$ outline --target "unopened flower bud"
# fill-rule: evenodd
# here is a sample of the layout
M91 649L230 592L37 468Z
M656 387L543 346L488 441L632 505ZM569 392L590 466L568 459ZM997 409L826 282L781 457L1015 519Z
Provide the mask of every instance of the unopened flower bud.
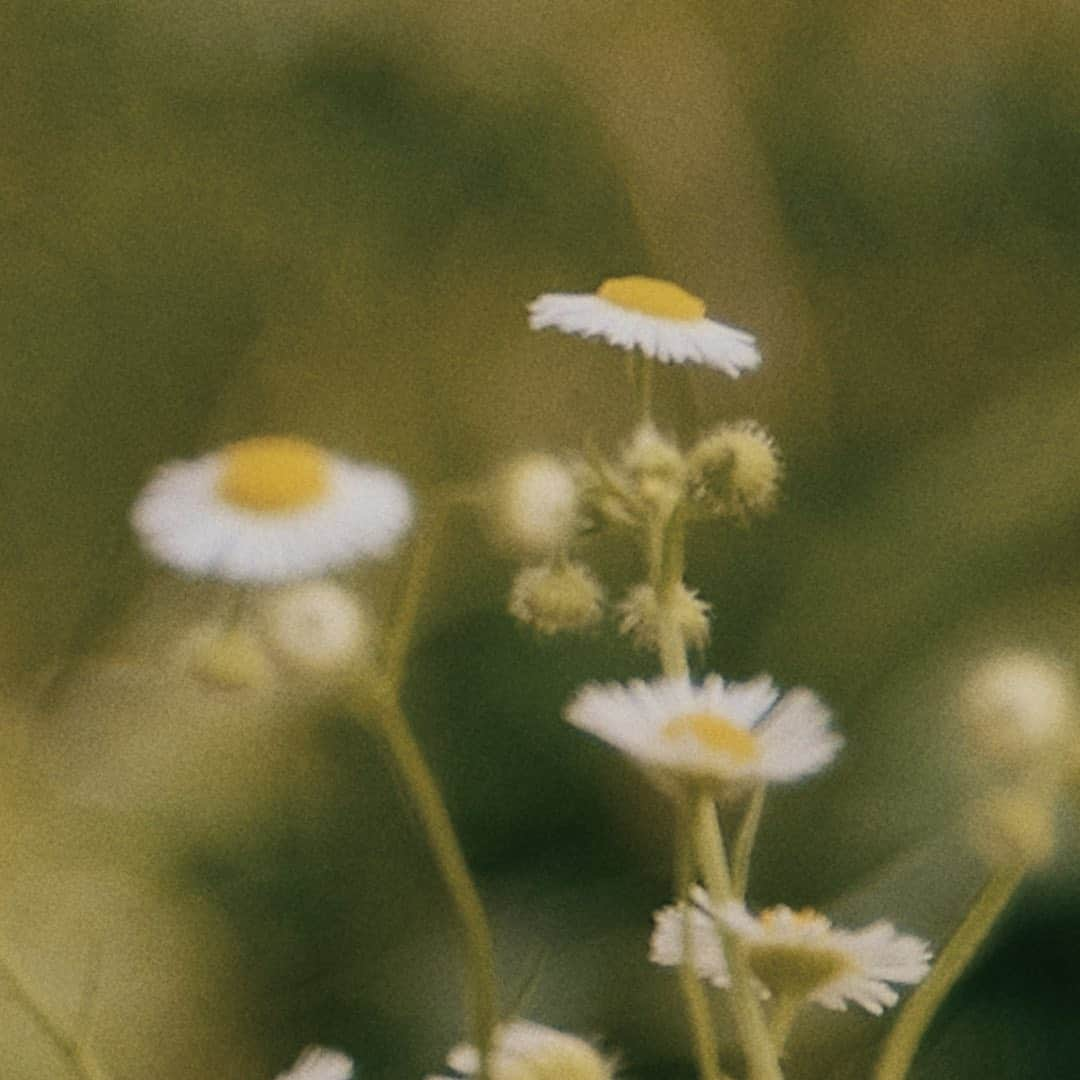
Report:
M698 509L706 515L730 517L743 523L753 516L766 513L775 508L782 470L779 454L771 436L755 422L747 420L721 426L702 439L688 455L690 496Z
M962 688L961 699L962 716L978 748L991 757L1006 763L1016 763L1058 749L1066 739L1073 709L1073 697L1071 681L1062 666L1038 654L1020 651L1001 654L982 663Z
M686 465L683 456L675 444L661 435L650 421L638 427L623 455L622 465L632 479L636 493L643 503L665 513L670 512L683 497L686 475Z
M272 679L271 668L266 653L256 635L243 626L224 628L211 624L196 628L190 633L185 647L187 671L213 688L229 690L259 689L268 685Z
M536 453L527 455L512 462L496 477L493 487L491 508L495 533L504 545L518 554L530 558L543 558L565 550L579 529L579 495L573 471L553 455Z
M370 618L348 591L329 580L303 584L281 590L263 600L260 612L260 624L265 639L274 656L282 665L300 673L323 675L343 671L356 664L369 653L373 632Z
M580 563L569 562L554 566L546 565L526 568L519 572L512 585L508 609L513 617L547 635L569 631L581 631L593 626L601 619L603 595L602 588L588 569Z
M708 641L710 629L709 613L710 605L699 598L696 591L688 589L683 583L675 583L667 592L663 610L654 588L646 583L635 586L618 606L620 618L619 628L621 633L629 637L641 649L657 649L660 642L663 617L669 618L689 648L703 647Z
M968 812L968 832L975 847L986 861L993 865L1013 866L1019 864L1035 866L1048 862L1054 852L1054 801L1046 793L1019 788L998 792L975 803Z
M498 1026L487 1064L487 1075L493 1080L613 1080L615 1073L614 1062L602 1055L587 1041L546 1026L523 1020L516 1020ZM480 1071L480 1057L475 1047L465 1044L453 1048L447 1058L448 1066L463 1077L475 1076ZM427 1080L449 1080L445 1077L428 1077Z

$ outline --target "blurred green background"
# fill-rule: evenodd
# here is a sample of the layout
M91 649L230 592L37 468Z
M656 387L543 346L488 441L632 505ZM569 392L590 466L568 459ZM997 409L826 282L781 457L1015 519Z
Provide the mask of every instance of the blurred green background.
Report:
M95 1043L116 1078L270 1077L311 1040L354 1053L365 1080L398 1080L433 1070L463 1029L456 936L424 848L378 745L347 718L291 694L214 694L184 675L175 644L216 598L146 564L129 534L126 509L154 466L251 432L290 431L402 470L421 495L439 481L479 479L514 451L619 445L634 417L622 360L601 346L526 330L524 305L542 291L591 290L605 277L641 271L675 279L708 301L714 315L758 333L766 363L738 384L706 371L659 371L658 419L684 438L713 421L753 415L777 435L788 466L781 512L750 531L702 531L691 538L690 578L716 606L715 638L700 667L813 685L835 708L849 748L833 773L769 802L752 896L757 903L821 904L858 922L883 915L940 943L984 873L958 835L961 745L948 701L965 663L985 650L1019 644L1072 661L1080 636L1080 11L1057 0L976 3L600 2L267 0L9 0L0 10L0 386L5 584L0 594L0 665L6 687L0 731L0 931L9 953L62 1016L75 1022L88 995ZM501 613L512 567L467 515L440 552L408 683L409 704L492 908L507 992L535 982L526 1011L539 1020L604 1037L637 1078L690 1076L675 980L645 962L651 911L669 899L667 810L630 768L561 723L559 707L583 680L651 673L651 661L606 637L538 643ZM1080 882L1067 820L1057 861L1030 882L930 1034L916 1077L1064 1078L1080 1060ZM862 1078L883 1022L849 1017L796 1039L793 1076ZM0 1074L8 1080L60 1075L63 1064L7 996L0 994ZM602 540L587 553L617 589L633 582L634 560ZM396 584L393 565L355 579L385 612Z

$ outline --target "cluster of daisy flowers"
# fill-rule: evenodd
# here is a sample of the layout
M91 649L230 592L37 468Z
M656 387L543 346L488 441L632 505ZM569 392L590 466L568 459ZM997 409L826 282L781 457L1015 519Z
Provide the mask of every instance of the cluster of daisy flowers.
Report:
M743 525L775 508L782 467L775 441L758 423L746 420L718 424L685 449L657 428L647 405L643 419L617 454L607 459L597 451L567 457L537 453L525 455L503 468L491 483L488 500L495 534L503 547L525 563L511 585L509 613L543 635L589 630L601 623L607 606L605 590L579 552L600 529L653 533L666 522L725 521ZM618 347L665 363L697 363L734 377L758 367L760 358L753 336L706 317L704 302L669 282L634 276L606 280L594 294L546 294L530 305L530 324L534 329L555 328L574 335L601 338ZM619 631L645 650L657 645L660 600L655 582L639 582L612 606ZM679 587L674 602L691 646L704 646L709 634L709 606L693 592Z
M801 687L782 694L766 676L742 683L727 683L718 675L708 675L699 685L684 677L584 687L565 709L568 721L629 755L678 797L707 791L712 798L737 798L755 786L795 781L816 773L833 761L843 741L832 729L829 711L813 693ZM898 932L886 921L855 931L834 928L823 914L777 906L752 915L739 899L715 900L697 885L686 899L657 913L650 955L655 964L677 967L688 957L687 940L694 940L692 961L695 972L714 987L727 988L732 984L723 938L737 939L746 949L749 965L761 995L777 999L795 997L837 1010L850 1000L876 1015L899 999L891 984L916 984L928 973L930 955L926 942Z
M754 1080L778 1077L783 1038L763 1035L763 1000L778 1033L808 1002L836 1010L852 1001L875 1015L898 1000L896 987L918 983L930 969L927 944L881 921L857 930L835 928L823 914L775 906L753 913L745 906L745 863L765 787L802 780L831 764L842 744L824 704L808 689L781 692L767 676L737 684L712 673L697 681L688 672L687 651L706 646L710 608L684 581L686 530L695 522L747 523L775 507L782 469L772 436L752 420L720 424L683 449L652 421L648 371L642 369L642 420L616 456L531 454L510 463L489 483L483 502L500 543L523 561L510 592L509 612L544 635L586 629L600 623L606 607L604 589L580 556L581 547L600 527L628 530L643 553L646 575L614 605L618 630L661 659L661 677L583 687L565 709L566 720L630 756L684 808L746 801L744 832L730 861L721 845L711 852L709 824L699 820L690 881L682 881L674 903L656 914L650 956L658 965L679 967L736 1001L741 1042ZM325 677L368 664L373 626L353 596L329 577L356 562L392 556L414 521L413 498L406 483L389 468L351 461L294 436L269 435L240 440L195 460L161 468L133 505L132 523L147 553L186 577L224 582L242 598L228 620L200 628L192 670L223 685L256 686L269 663ZM592 338L664 363L702 365L732 377L757 368L761 359L753 336L706 317L705 303L670 282L636 276L608 279L593 294L547 294L530 305L529 325ZM521 1019L476 1017L478 1044L456 1046L446 1060L450 1072L427 1080L611 1080L616 1064L583 1039ZM398 758L443 863L458 858L432 782L422 776L418 749ZM313 1047L280 1080L352 1080L353 1062L339 1051ZM472 989L477 1000L494 998L481 970ZM470 934L485 934L476 901ZM391 745L410 738L394 718ZM699 1050L702 1077L720 1075ZM461 874L444 878L451 891L462 888Z

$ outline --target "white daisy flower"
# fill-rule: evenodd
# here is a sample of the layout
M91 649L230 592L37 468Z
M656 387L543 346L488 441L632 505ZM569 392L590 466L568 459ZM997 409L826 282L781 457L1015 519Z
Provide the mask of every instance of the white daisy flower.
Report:
M647 766L691 783L721 786L742 781L791 781L817 772L832 761L842 744L841 737L829 729L830 711L807 689L799 688L782 695L766 675L744 683L727 683L718 675L709 675L700 686L683 677L584 687L565 709L566 720L614 745Z
M341 1052L312 1045L303 1051L292 1068L278 1076L275 1080L352 1080L354 1067L352 1059Z
M698 363L736 377L743 371L755 369L762 360L753 335L705 317L706 303L671 282L643 276L630 276L605 280L594 294L543 294L529 306L529 324L534 331L550 327L587 338L600 337L625 350L638 349L644 355L668 363Z
M494 1045L488 1061L489 1080L613 1080L615 1067L613 1062L601 1055L588 1041L530 1021L516 1020L499 1027L495 1034ZM447 1064L457 1077L429 1075L425 1080L452 1080L473 1076L480 1070L479 1052L471 1045L461 1044L449 1052Z
M890 984L915 985L929 972L931 954L926 941L899 932L884 919L854 932L833 927L826 917L808 908L796 913L784 905L768 909L755 917L740 903L730 902L721 908L719 918L744 945L749 967L767 995L796 994L831 1010L844 1010L849 1000L875 1015L898 1002L898 994ZM691 895L695 971L718 988L729 986L728 968L716 929L716 916L703 889L695 888ZM674 905L657 912L649 959L664 966L677 966L682 961L684 922L682 905Z
M169 464L161 468L139 496L132 510L132 524L150 555L188 575L249 584L275 584L316 576L360 558L387 556L410 525L413 514L411 495L402 479L390 470L345 460L303 440L284 436L263 436L235 442L195 460Z

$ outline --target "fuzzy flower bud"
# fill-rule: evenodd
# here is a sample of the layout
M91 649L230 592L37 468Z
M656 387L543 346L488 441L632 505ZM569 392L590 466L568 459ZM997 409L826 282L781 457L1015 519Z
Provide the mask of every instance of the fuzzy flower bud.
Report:
M262 633L275 658L284 666L303 674L323 675L346 670L368 654L373 636L371 620L350 593L333 582L322 581L299 585L279 591L264 600L259 613Z
M251 631L241 626L225 628L215 624L209 624L195 628L189 635L184 647L187 671L212 688L227 690L247 690L264 688L272 681L271 669L267 656L258 639Z
M782 470L780 458L774 441L766 431L753 421L746 420L720 426L700 441L688 456L690 495L699 510L707 516L729 517L745 523L750 517L767 513L775 507Z
M632 479L636 493L642 502L664 513L670 512L683 497L686 475L686 462L675 444L662 436L650 421L638 426L622 458L622 466Z
M662 610L654 588L647 584L641 584L631 589L627 596L617 607L620 617L619 631L630 638L641 649L657 649L660 643ZM710 605L698 598L697 592L689 589L682 583L676 583L668 594L666 612L679 631L688 648L702 648L708 641L710 629L709 617Z
M961 691L961 713L976 746L990 757L1004 763L1019 763L1057 750L1067 738L1073 710L1072 686L1066 672L1059 664L1035 653L1017 651L999 655L982 663L967 681Z
M513 617L546 635L552 635L560 632L585 630L595 625L601 619L603 595L601 587L587 567L579 563L568 562L556 566L546 565L526 568L519 572L512 585L508 609Z
M615 1073L614 1063L602 1055L587 1041L546 1026L523 1020L517 1020L502 1025L497 1029L487 1071L490 1080L613 1080ZM473 1077L480 1071L480 1059L475 1047L465 1044L452 1049L446 1062L458 1077ZM425 1080L453 1080L446 1076L429 1076Z
M548 454L534 453L512 462L497 476L493 485L491 507L494 529L501 543L518 554L530 558L543 558L565 550L579 529L579 494L573 472L557 458Z
M1034 866L1045 864L1052 856L1055 847L1053 801L1046 793L1022 788L1017 788L996 793L975 803L968 812L968 832L975 847L983 858L992 865L1013 866L1020 864Z

